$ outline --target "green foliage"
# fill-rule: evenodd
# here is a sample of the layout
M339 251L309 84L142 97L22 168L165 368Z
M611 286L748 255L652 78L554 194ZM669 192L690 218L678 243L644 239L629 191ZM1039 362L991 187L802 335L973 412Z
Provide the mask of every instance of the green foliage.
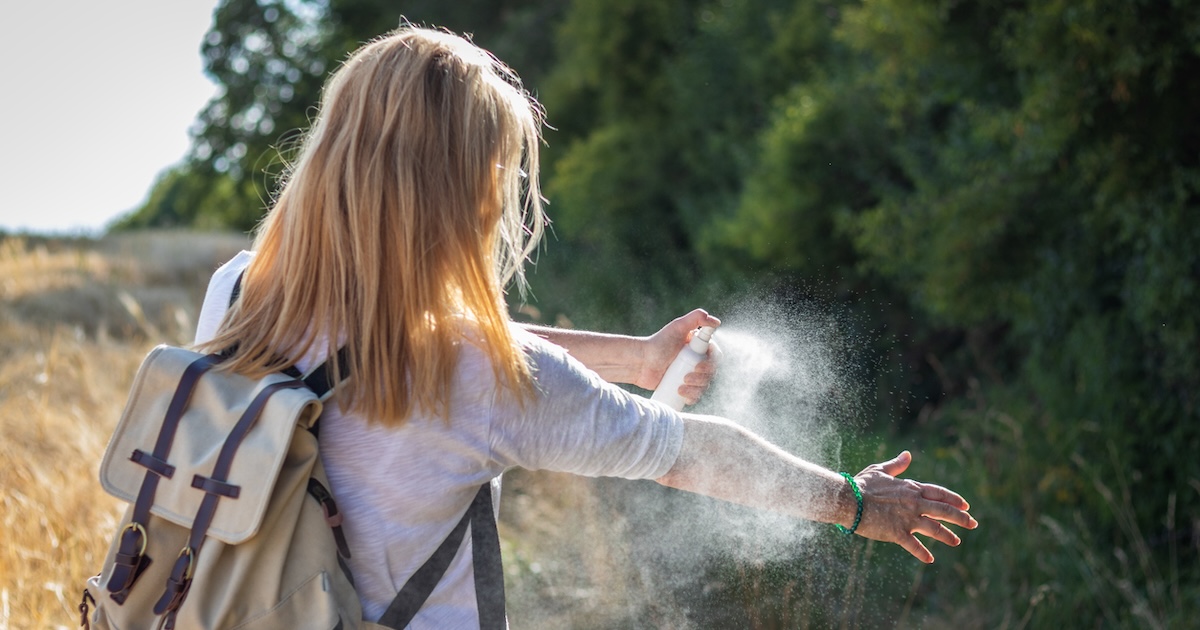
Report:
M1181 113L1200 98L1189 76L1200 69L1196 51L1200 14L1191 8L1097 3L1043 3L1030 10L977 5L943 11L939 19L888 5L887 20L871 19L873 6L865 5L848 17L843 37L856 48L882 57L872 74L881 91L903 96L885 99L891 135L911 190L897 189L881 195L881 202L852 222L862 263L907 288L935 320L964 327L997 320L1012 325L1012 343L1025 348L1025 370L1017 375L1056 417L1148 430L1133 466L1158 468L1157 479L1177 478L1155 462L1155 452L1196 441L1196 430L1179 421L1197 414L1194 392L1200 384L1194 349L1199 341L1185 304L1196 292L1200 223L1195 221L1198 123ZM906 43L904 28L924 34L922 47ZM956 69L974 58L979 73ZM966 40L997 53L965 50ZM1200 470L1188 464L1184 477L1200 475ZM1194 510L1200 503L1190 496L1187 505Z
M115 221L109 228L117 231L138 229L191 227L203 230L227 229L233 226L247 231L257 219L257 213L246 212L244 200L253 190L239 189L239 183L229 176L210 174L206 176L197 174L195 169L186 165L176 166L162 173L153 186L148 199L141 208Z
M915 597L917 626L948 627L956 620L963 626L1182 628L1190 626L1190 611L1200 599L1200 578L1187 543L1195 524L1179 508L1189 489L1175 484L1156 492L1130 447L1113 441L1126 431L1092 421L1064 422L1046 412L1019 387L981 389L929 417L923 431L926 440L910 473L918 478L956 478L956 485L970 500L981 529L964 535L964 544L955 550L944 550L930 570L916 570L923 585ZM1148 507L1155 511L1152 519L1141 515ZM946 600L937 595L949 592L960 594ZM986 537L986 544L971 544L976 537Z
M228 0L215 9L213 25L206 37L201 50L207 72L221 87L220 94L200 113L193 152L195 160L220 173L227 173L236 180L252 179L275 159L278 149L308 125L307 110L317 101L322 83L336 57L330 42L331 37L315 3L303 2ZM264 195L270 190L262 187Z
M1195 318L1188 314L1200 269L1200 222L1196 221L1197 119L1182 113L1200 101L1192 76L1200 70L1198 12L1188 5L1093 2L1030 5L878 2L848 10L840 39L871 61L860 70L879 93L891 153L902 178L872 184L880 201L859 214L845 213L838 225L852 236L861 267L906 291L925 322L924 337L954 327L969 331L997 325L1002 333L985 343L1016 359L989 374L987 361L968 361L962 379L987 376L981 395L1003 395L1002 412L1019 435L1037 432L1041 439L998 445L990 437L961 450L961 466L989 453L999 461L1036 457L1037 470L995 470L974 490L1004 506L1024 505L1024 527L1002 535L1027 540L1085 525L1088 529L1026 558L1065 557L1063 564L1041 563L1035 575L1010 578L1044 582L1045 592L1020 588L1011 595L1052 602L1034 615L1041 625L1047 610L1093 606L1100 623L1178 625L1179 589L1194 591L1195 575L1173 585L1177 599L1162 597L1166 572L1146 567L1195 562L1196 545L1168 545L1200 523L1200 465L1182 454L1199 447ZM959 413L962 434L977 434L989 415ZM1139 555L1132 587L1122 579L1133 546ZM1100 491L1124 475L1128 496ZM1126 549L1114 565L1103 550ZM961 346L945 350L952 357L976 350ZM1074 590L1081 577L1093 592ZM1002 569L989 561L990 579ZM1167 505L1175 522L1163 522Z
M759 167L747 173L735 213L710 230L709 255L719 259L722 254L738 254L758 265L787 270L809 279L852 278L856 257L850 240L839 226L839 217L873 205L877 198L870 184L886 176L888 150L867 88L833 84L799 84L783 97L768 129L763 133Z
M771 106L796 78L816 74L828 51L831 3L759 2L644 2L629 0L620 3L580 1L572 3L559 32L558 62L542 93L556 132L549 135L549 192L552 215L562 228L554 247L570 251L563 258L604 257L612 269L570 274L588 283L575 294L604 305L596 308L607 319L651 305L656 317L670 310L680 298L701 299L695 287L740 281L742 268L721 262L743 257L738 247L727 247L725 220L736 204L748 172L757 167L758 133L769 123ZM692 294L681 294L680 287L692 287Z
M1098 622L1171 624L1180 601L1154 595L1165 583L1143 568L1132 592L1115 579L1123 570L1094 549L1140 542L1143 565L1168 563L1165 539L1189 535L1200 521L1200 464L1185 455L1200 447L1196 319L1191 312L1200 271L1200 221L1196 221L1200 122L1195 117L1200 29L1196 8L1182 3L922 3L896 0L839 5L832 35L804 41L821 64L772 65L772 82L754 74L774 50L769 25L780 23L783 10L747 29L741 5L696 3L696 17L708 10L717 20L653 26L683 12L676 4L622 3L606 16L578 2L567 18L561 82L546 94L549 111L558 112L568 148L555 158L551 194L565 244L587 262L576 296L599 295L615 311L669 301L672 272L679 287L704 274L735 278L748 269L769 269L786 283L821 284L890 296L878 321L886 333L881 381L910 391L882 410L927 430L921 418L987 395L1004 401L991 414L959 413L965 434L985 433L974 445L998 466L971 488L983 499L1021 508L1005 538L1020 541L1082 518L1092 528L1084 535L986 561L1004 597L1042 603L1019 614L1092 606ZM1064 560L1038 573L1038 586L1017 568L1049 553ZM1131 500L1111 499L1115 468L1127 474ZM997 439L995 418L1005 418L1023 440ZM1193 540L1173 551L1187 565L1199 552ZM948 466L936 475L952 485L963 474ZM1073 588L1082 571L1094 576L1090 591ZM1168 528L1160 516L1169 502L1179 519ZM957 465L972 469L971 451L963 447ZM704 90L715 81L730 86L721 96ZM718 48L733 57L714 61L706 52ZM752 79L722 81L735 68ZM743 36L758 46L729 45ZM1006 470L1016 454L1024 468ZM1031 434L1049 442L1034 449Z
M325 79L349 53L367 41L399 26L403 20L475 34L475 39L511 63L522 62L531 77L544 70L550 59L551 24L561 12L560 3L524 1L488 2L483 0L449 3L427 0L399 3L383 0L223 0L214 11L213 23L201 47L207 73L222 89L199 114L193 130L193 145L185 164L163 175L145 206L115 225L118 229L163 225L189 224L250 230L269 207L287 159L308 128ZM183 185L176 181L181 178L193 180ZM185 196L178 188L182 185L189 189ZM187 210L179 205L186 196Z

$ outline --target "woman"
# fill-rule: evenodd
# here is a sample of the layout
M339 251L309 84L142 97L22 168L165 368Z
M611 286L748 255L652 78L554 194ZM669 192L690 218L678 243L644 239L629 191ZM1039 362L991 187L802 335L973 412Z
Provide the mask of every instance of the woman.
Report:
M859 535L900 544L925 563L934 559L913 532L956 546L960 539L939 521L975 528L964 499L941 487L894 478L908 466L909 455L869 467L852 479L791 456L727 420L676 412L605 382L628 382L652 390L692 329L720 322L696 310L647 338L522 328L508 319L503 292L510 281L523 288L522 264L536 246L544 223L538 181L538 150L543 113L512 72L480 48L451 34L406 26L361 48L328 80L317 119L257 237L254 254L243 253L219 270L211 283L197 337L208 350L237 346L227 368L255 375L293 364L304 371L345 347L349 379L321 418L322 458L341 507L352 553L351 567L367 620L378 619L411 576L449 534L478 496L492 501L502 471L513 466L657 481L665 485L854 529ZM454 557L412 622L412 627L447 628L481 626L471 538L452 550ZM705 361L680 390L691 401L701 394L713 368ZM243 279L240 299L225 318L229 293L239 274Z

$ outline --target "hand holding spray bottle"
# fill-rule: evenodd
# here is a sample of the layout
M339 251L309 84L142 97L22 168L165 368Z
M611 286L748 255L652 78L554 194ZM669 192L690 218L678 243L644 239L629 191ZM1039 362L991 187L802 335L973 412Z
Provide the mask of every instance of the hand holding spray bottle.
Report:
M705 326L694 331L690 340L671 363L650 399L662 402L679 411L683 409L685 402L678 392L679 387L683 384L684 377L693 370L698 363L706 358L710 342L715 331L715 327Z

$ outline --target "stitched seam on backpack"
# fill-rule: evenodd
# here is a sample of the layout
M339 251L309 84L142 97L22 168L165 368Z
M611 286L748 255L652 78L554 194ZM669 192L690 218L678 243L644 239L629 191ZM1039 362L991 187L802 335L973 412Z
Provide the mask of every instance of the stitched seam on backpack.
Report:
M254 623L272 614L281 608L290 601L293 597L307 586L314 580L326 575L326 571L322 570L300 584L294 589L282 597L276 605L269 609L253 617L246 620L235 626L230 627L230 630L238 630ZM334 607L340 610L340 607Z

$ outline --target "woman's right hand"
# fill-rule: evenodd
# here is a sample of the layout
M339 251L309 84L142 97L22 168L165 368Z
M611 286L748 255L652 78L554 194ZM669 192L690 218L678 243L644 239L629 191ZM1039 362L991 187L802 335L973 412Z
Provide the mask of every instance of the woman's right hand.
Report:
M941 486L896 478L910 466L912 456L907 450L890 460L869 466L854 477L863 496L863 513L856 533L867 538L898 544L919 560L930 564L935 560L928 548L913 535L919 533L953 547L960 544L960 538L942 523L951 523L967 529L975 529L979 524L968 512L970 506L963 497ZM849 528L852 522L842 523Z
M689 341L694 331L703 326L719 327L721 323L719 319L709 314L704 309L696 309L674 320L652 335L643 339L642 350L636 379L633 384L648 390L656 390L670 364ZM695 404L709 386L717 370L717 360L722 353L715 339L709 345L708 357L697 364L685 378L678 392L688 406Z

